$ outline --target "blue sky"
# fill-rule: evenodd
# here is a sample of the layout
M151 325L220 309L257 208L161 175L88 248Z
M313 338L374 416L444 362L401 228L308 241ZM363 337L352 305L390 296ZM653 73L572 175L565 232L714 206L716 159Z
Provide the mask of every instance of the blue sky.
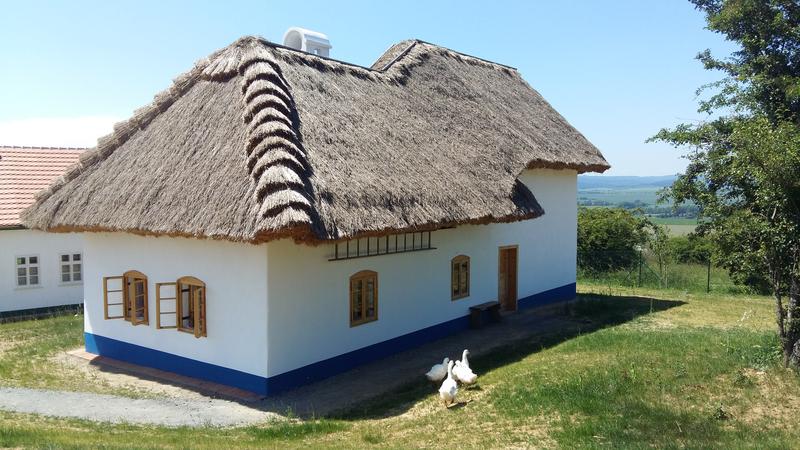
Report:
M331 57L367 66L395 41L417 38L516 67L526 80L608 157L614 175L657 175L678 173L686 166L680 151L663 144L646 144L644 140L665 126L705 119L697 110L695 91L702 84L718 80L721 74L704 71L694 55L706 48L724 56L734 47L704 28L703 17L685 0L482 1L398 2L368 1L246 1L192 2L139 0L134 2L102 1L6 2L3 6L4 18L0 33L0 144L49 145L93 145L96 138L110 130L110 124L128 117L198 59L244 35L255 34L279 42L288 26L301 26L328 34L333 46Z

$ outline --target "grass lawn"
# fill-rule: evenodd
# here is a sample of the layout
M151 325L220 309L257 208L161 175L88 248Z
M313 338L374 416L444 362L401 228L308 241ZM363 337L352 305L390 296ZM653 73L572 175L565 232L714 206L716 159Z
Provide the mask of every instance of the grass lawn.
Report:
M160 448L415 447L679 448L793 448L800 440L796 411L800 411L800 376L779 366L770 298L631 289L599 284L581 284L579 300L562 311L576 319L576 329L564 329L562 334L527 340L471 362L479 377L479 388L460 391L461 405L444 411L429 384L421 379L385 396L322 420L297 420L236 429L167 429L158 427L98 424L0 412L0 447L84 448ZM30 353L36 358L75 345L80 335L80 324L59 318L0 326L0 342L5 342L10 325L21 342L32 342ZM35 366L29 368L4 356L0 360L0 374L20 376L43 376ZM56 375L44 385L73 385ZM34 382L17 380L11 384L30 385ZM42 332L49 338L35 338Z
M697 293L706 293L708 283L708 268L705 264L681 263L673 263L668 265L665 278L661 280L658 274L658 264L654 259L648 258L642 269L640 279L638 263L629 268L611 272L595 272L579 271L578 279L579 283L597 286L622 286L633 287L639 284L646 288L668 288L678 291ZM738 295L747 294L750 290L744 286L735 284L731 279L726 269L712 266L710 276L710 287L712 292L719 294Z
M131 389L115 387L108 384L84 371L78 370L73 366L64 364L55 356L69 350L83 346L83 316L69 314L40 320L32 320L0 324L0 386L5 386L92 392L123 395L131 397L141 397L146 395Z

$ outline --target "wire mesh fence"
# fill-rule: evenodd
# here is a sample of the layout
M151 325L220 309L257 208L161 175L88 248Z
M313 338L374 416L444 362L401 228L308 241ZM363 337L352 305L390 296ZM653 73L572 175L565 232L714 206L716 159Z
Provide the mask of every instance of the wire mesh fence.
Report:
M578 281L617 286L650 288L655 289L675 289L694 292L750 293L748 288L734 283L728 275L727 271L708 262L699 261L691 262L682 262L666 257L660 257L644 250L629 252L578 252Z

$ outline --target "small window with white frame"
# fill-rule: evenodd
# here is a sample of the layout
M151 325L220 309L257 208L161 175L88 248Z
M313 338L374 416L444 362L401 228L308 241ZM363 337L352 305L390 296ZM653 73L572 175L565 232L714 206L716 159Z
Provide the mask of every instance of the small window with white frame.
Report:
M15 265L16 273L16 282L18 287L23 287L40 286L39 257L34 255L29 255L27 256L20 256L16 257Z
M59 256L61 271L61 283L78 283L82 282L82 253L66 253Z

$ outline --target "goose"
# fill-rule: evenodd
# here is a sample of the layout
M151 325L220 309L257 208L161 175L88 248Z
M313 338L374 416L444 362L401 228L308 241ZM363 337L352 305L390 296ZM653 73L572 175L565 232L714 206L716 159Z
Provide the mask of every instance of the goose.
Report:
M430 381L435 382L440 381L447 376L447 367L450 360L449 358L445 357L442 363L433 365L432 367L425 375Z
M463 384L468 385L474 384L477 379L477 375L473 372L469 366L468 356L469 352L466 348L463 352L461 361L456 360L454 371L453 369L454 376L457 380Z
M455 402L456 396L458 391L457 384L453 376L453 371L454 361L448 362L447 377L444 381L439 389L439 396L446 408Z
M462 365L469 369L470 368L468 359L469 351L468 349L464 349L462 353L462 358L460 362L461 364Z

